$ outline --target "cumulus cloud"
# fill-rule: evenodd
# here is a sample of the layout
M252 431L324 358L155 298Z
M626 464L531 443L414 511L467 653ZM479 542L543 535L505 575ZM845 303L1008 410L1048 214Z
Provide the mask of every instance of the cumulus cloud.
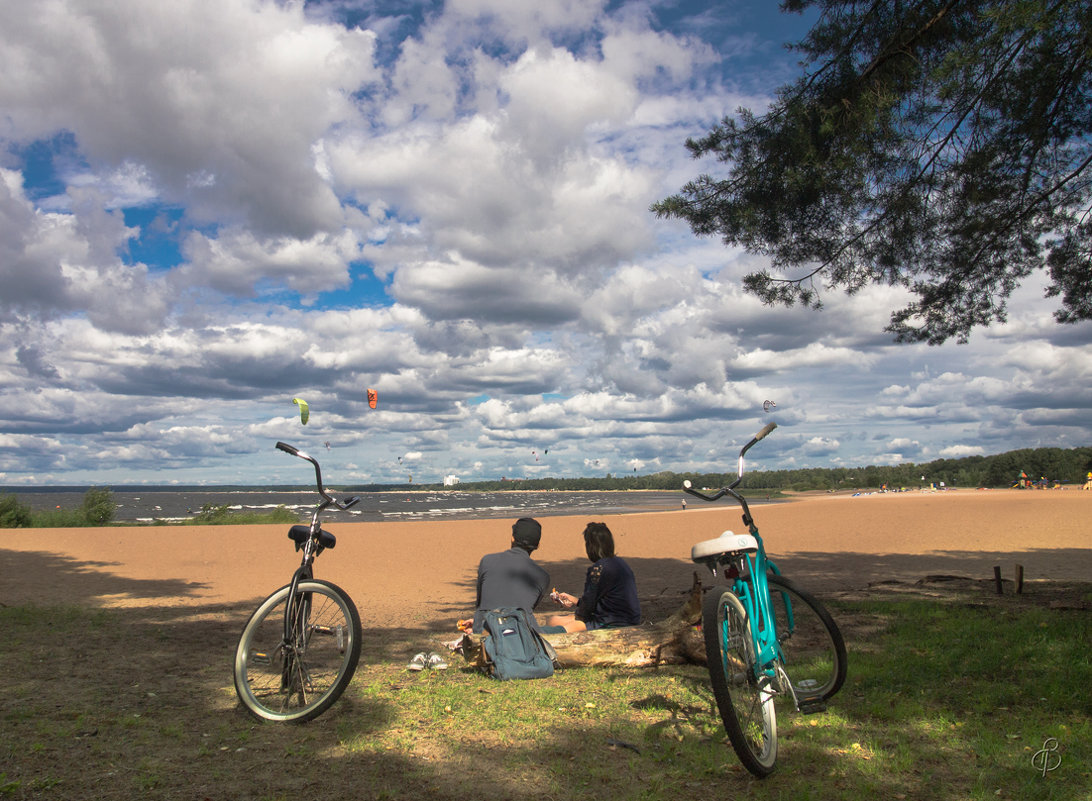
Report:
M331 472L353 480L402 480L409 464L417 480L666 469L727 469L738 444L771 419L781 427L762 452L763 466L872 463L1088 440L1089 325L1059 328L1036 286L1016 295L1008 323L972 337L967 346L894 346L881 329L907 298L902 288L869 287L853 296L824 295L825 312L767 307L741 290L740 278L766 262L650 214L649 205L714 165L692 162L683 144L740 104L759 109L770 100L770 75L792 75L775 35L738 28L742 8L665 9L631 2L453 0L414 17L388 5L282 3L269 0L180 0L176 2L57 0L32 9L0 4L0 380L0 468L7 482L125 480L153 475L181 481L291 480L269 442L330 443ZM290 399L303 394L312 405L312 421L302 427ZM369 410L363 392L379 389L380 408Z
M969 456L984 455L984 450L981 446L975 445L952 445L940 450L939 455L944 458L957 459Z
M0 69L6 77L0 90L0 104L6 108L4 138L24 141L66 130L74 133L89 163L113 171L126 164L156 185L167 202L184 202L190 215L205 221L242 220L263 232L284 232L306 237L341 220L339 201L314 168L311 146L326 130L355 116L350 95L379 78L374 63L374 36L368 31L307 21L301 4L250 3L243 0L192 0L164 5L130 0L107 4L65 0L39 6L32 14L11 5L0 11Z
M27 315L47 318L79 311L104 329L136 334L155 329L167 315L167 288L141 264L123 264L118 255L132 234L119 213L105 210L96 191L71 189L72 213L48 213L35 209L26 195L19 174L9 170L0 170L0 320L13 321Z
M803 443L802 449L805 454L812 457L828 455L837 453L840 447L840 442L831 438L823 437L811 437Z

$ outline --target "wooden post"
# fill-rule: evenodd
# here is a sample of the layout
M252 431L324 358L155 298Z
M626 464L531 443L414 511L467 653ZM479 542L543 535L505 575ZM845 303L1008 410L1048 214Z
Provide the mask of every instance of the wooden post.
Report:
M1023 580L1023 575L1024 571L1022 565L1018 564L1015 567L1015 593L1018 595L1022 594Z
M994 578L995 582L996 592L999 596L1003 594L1003 587L1001 575L1001 566L994 566Z

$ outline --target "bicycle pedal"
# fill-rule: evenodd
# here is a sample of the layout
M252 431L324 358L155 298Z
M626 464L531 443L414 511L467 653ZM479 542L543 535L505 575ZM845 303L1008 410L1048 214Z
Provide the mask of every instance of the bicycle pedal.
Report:
M811 714L826 711L827 707L826 703L820 699L815 699L811 700L805 699L799 701L798 707L798 711L803 714Z

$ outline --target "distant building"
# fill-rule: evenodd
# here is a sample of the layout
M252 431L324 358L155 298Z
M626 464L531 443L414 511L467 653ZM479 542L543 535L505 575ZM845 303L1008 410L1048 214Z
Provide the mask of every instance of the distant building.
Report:
M443 486L453 486L459 484L460 480L457 476L453 475L447 475L443 480Z

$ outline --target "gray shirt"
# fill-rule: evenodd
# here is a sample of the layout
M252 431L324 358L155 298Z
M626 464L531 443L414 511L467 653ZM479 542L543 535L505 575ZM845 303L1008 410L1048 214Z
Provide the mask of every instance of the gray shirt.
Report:
M478 570L476 610L473 625L473 632L480 633L482 629L484 611L492 609L507 607L521 608L527 611L532 623L537 627L532 611L546 593L549 582L549 573L533 561L528 553L518 546L505 551L486 555L481 559Z

